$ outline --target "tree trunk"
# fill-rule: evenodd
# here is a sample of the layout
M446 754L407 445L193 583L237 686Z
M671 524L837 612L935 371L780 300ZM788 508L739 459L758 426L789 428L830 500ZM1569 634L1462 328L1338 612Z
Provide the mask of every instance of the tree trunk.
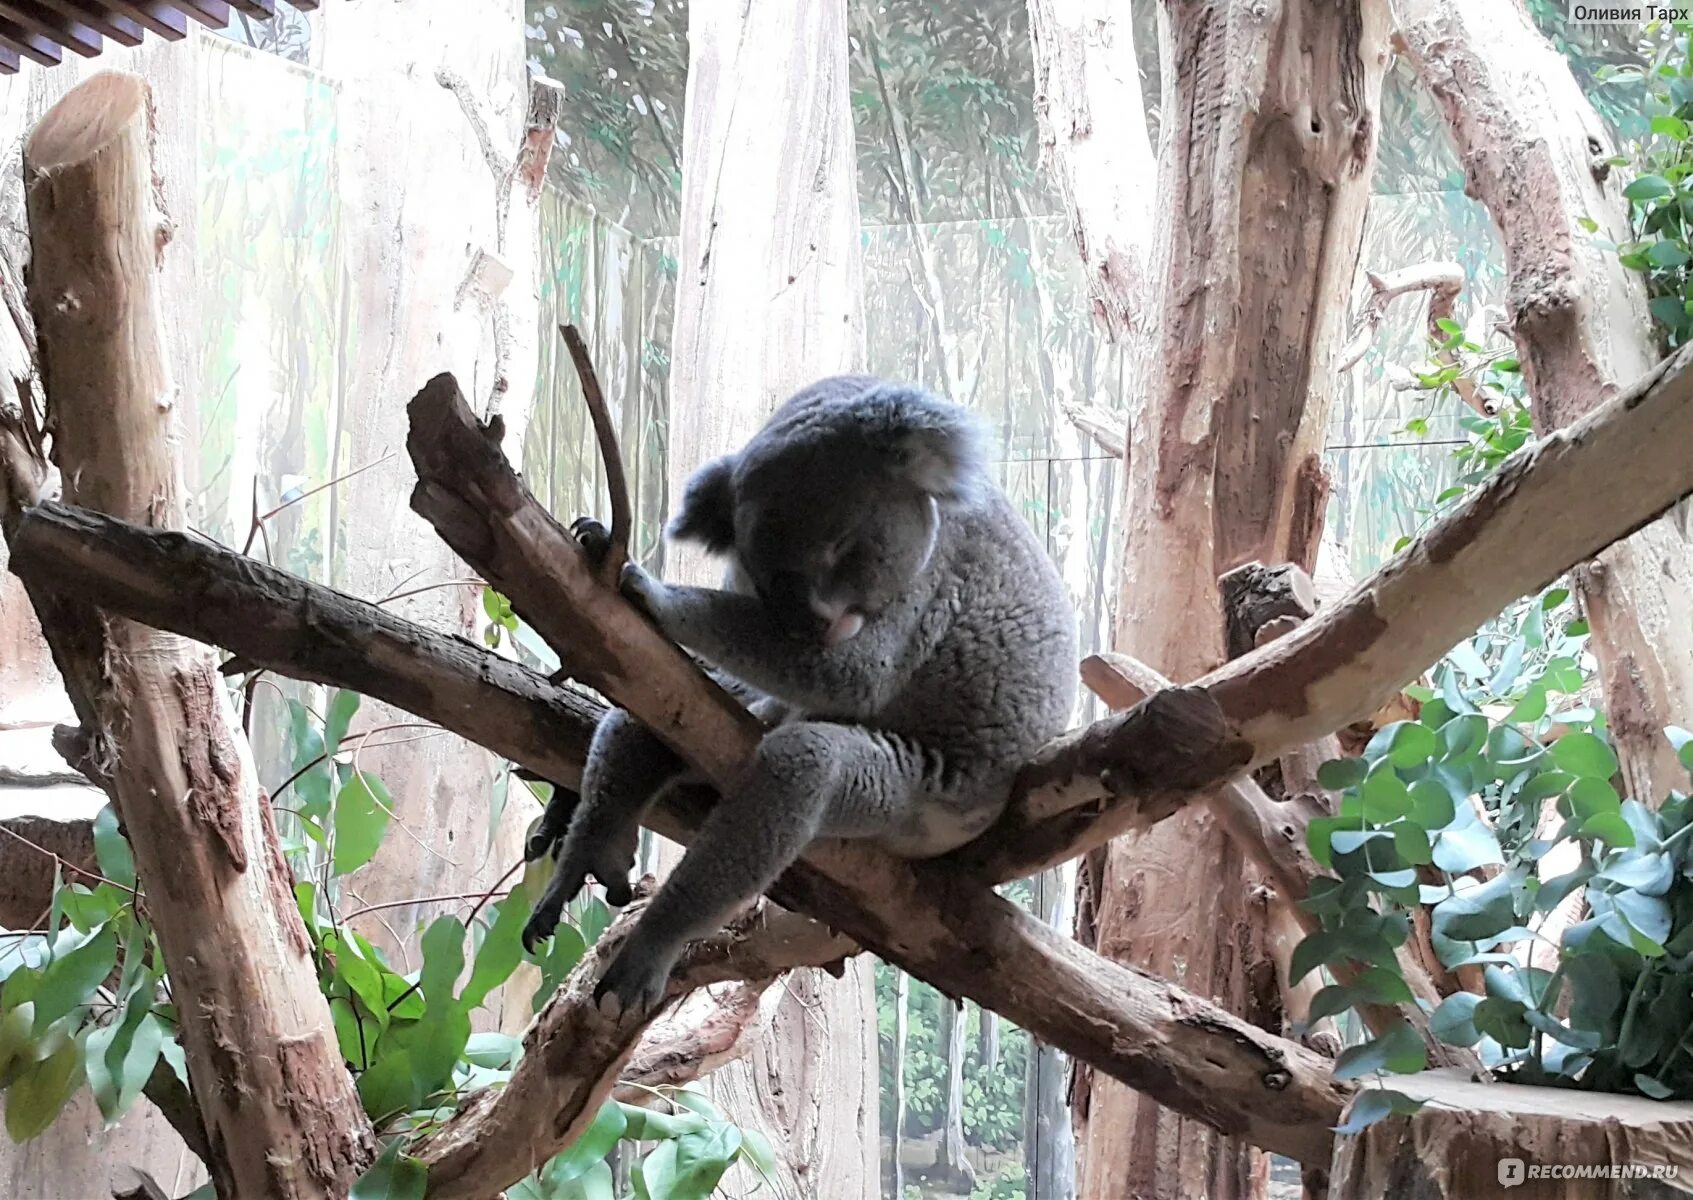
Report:
M153 160L175 235L159 269L158 290L173 323L164 333L171 376L178 388L181 428L195 429L203 332L198 317L202 282L197 263L196 224L199 205L200 38L197 32L181 44L150 38L133 52L110 47L94 62L70 55L56 68L45 71L29 67L0 81L0 144L15 148L52 103L99 67L121 66L144 76L154 96L157 131ZM24 1145L0 1139L0 1195L81 1196L105 1193L118 1163L147 1170L182 1194L205 1182L205 1169L150 1103L140 1102L109 1130L89 1094L79 1093L50 1128ZM20 580L7 570L7 549L0 543L0 766L27 761L67 770L49 742L52 724L75 719L35 614ZM11 170L0 190L0 255L4 255L5 312L0 312L0 387L7 388L0 410L11 403L17 381L27 384L36 376L33 329L23 297L23 267L28 258L21 173ZM9 793L0 785L0 812L84 817L106 799L96 788L67 785ZM12 926L18 929L39 918L45 901ZM0 875L16 877L9 862ZM50 886L52 862L43 863Z
M1391 1087L1428 1104L1412 1116L1389 1116L1354 1136L1338 1138L1327 1191L1332 1200L1377 1200L1381 1197L1414 1197L1418 1200L1461 1200L1494 1195L1531 1200L1615 1200L1684 1197L1693 1160L1693 1104L1548 1087L1473 1082L1459 1073L1439 1071L1392 1078ZM1634 1173L1611 1179L1602 1174L1617 1167Z
M864 353L854 140L848 94L845 0L798 4L783 0L696 0L690 10L679 275L672 348L669 462L671 497L705 460L739 448L786 395L821 376L862 367ZM713 1075L711 1090L737 1120L770 1130L779 1149L775 1191L780 1200L870 1200L880 1187L874 982L868 960L854 957L840 980L814 969L793 973L767 1031L746 1059ZM717 584L721 570L698 554L675 547L665 574L672 579Z
M411 0L404 10L404 36L396 36L393 8L371 4L327 5L318 25L325 73L337 81L344 118L337 140L335 170L346 220L342 226L350 340L341 379L338 473L360 471L335 486L343 513L329 559L334 584L369 597L448 583L471 574L405 505L413 474L404 454L365 471L405 442L407 402L420 382L449 365L465 381L481 414L497 406L512 436L522 429L536 373L534 335L538 320L532 278L536 216L523 188L498 187L476 125L485 126L489 151L509 157L519 152L528 95L519 5L507 0ZM449 735L361 748L360 766L380 776L394 799L394 824L374 861L355 875L348 887L362 905L485 889L520 857L524 827L534 810L513 802L490 839L488 800L497 762L481 748ZM414 621L474 638L481 612L480 588L455 584L431 588L386 607ZM395 908L359 919L360 931L402 964L417 967L395 936L434 916L432 907ZM476 270L492 256L506 263L517 281L495 298L476 285ZM527 995L509 984L499 1023L508 1032L520 1032L532 1015ZM358 713L358 730L408 720L398 709L367 702ZM498 302L513 336L500 344L488 304Z
M937 997L939 1006L940 1034L944 1054L943 1117L931 1179L950 1190L967 1192L975 1185L975 1172L966 1157L963 1124L964 1064L968 1021L962 1003L942 994Z
M1486 205L1502 235L1508 275L1510 320L1540 434L1566 426L1639 377L1659 355L1647 312L1643 275L1625 269L1599 239L1631 240L1622 189L1627 180L1602 164L1613 152L1608 134L1560 55L1534 27L1518 1L1475 7L1460 0L1397 0L1394 11L1410 59L1444 111L1465 167L1468 189ZM1693 548L1673 513L1613 546L1575 574L1601 669L1605 712L1627 785L1625 794L1654 806L1687 779L1662 728L1693 719ZM1593 235L1580 226L1583 219L1599 223Z
M31 594L84 729L83 766L103 776L124 823L167 963L190 1073L210 1144L210 1168L220 1195L339 1196L374 1155L374 1140L339 1054L270 814L210 651L32 588ZM177 397L165 357L156 273L169 238L169 220L156 208L151 95L138 76L105 72L78 86L47 114L25 145L25 181L33 253L29 289L55 437L54 454L69 501L148 525L179 527L185 522L176 435Z
M1352 0L1332 5L1296 0L1269 12L1228 4L1170 0L1165 9L1175 70L1165 72L1157 226L1152 241L1150 302L1160 308L1125 470L1125 544L1115 646L1179 682L1196 679L1228 657L1219 576L1250 559L1314 566L1327 487L1319 457L1328 415L1330 365L1341 338L1373 168L1380 80L1386 61L1386 0ZM1256 874L1206 811L1192 809L1146 834L1120 838L1108 851L1096 918L1099 951L1170 977L1256 1023L1282 1027L1264 908L1252 899ZM1088 1097L1081 1196L1239 1197L1263 1188L1264 1167L1249 1150L1098 1077Z
M895 977L895 1020L893 1062L894 1117L891 1133L893 1200L904 1200L905 1182L903 1155L905 1124L908 1100L907 1091L906 1058L909 1034L910 976L898 968L891 968Z
M1156 176L1129 7L1109 0L1029 0L1028 7L1035 72L1035 104L1041 130L1043 160L1057 185L1084 266L1095 323L1112 343L1129 343L1148 332L1153 311L1146 273Z
M1074 1200L1076 1185L1075 1139L1071 1128L1064 1058L1058 1050L1030 1037L1028 1044L1024 1108L1024 1157L1026 1173L1026 1200ZM1066 924L1066 899L1072 890L1063 867L1043 872L1034 880L1035 915L1053 929L1063 929Z
M979 1070L983 1072L993 1072L998 1070L1000 1056L1000 1025L998 1015L989 1010L978 1009L978 1048Z

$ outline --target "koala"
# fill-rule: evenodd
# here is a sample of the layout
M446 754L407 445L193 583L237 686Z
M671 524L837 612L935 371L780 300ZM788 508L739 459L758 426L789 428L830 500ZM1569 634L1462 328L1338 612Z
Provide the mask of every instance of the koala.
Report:
M937 856L973 840L999 818L1020 765L1069 722L1077 679L1074 616L1053 562L988 472L983 431L967 410L909 387L855 374L823 379L789 398L740 452L708 463L692 476L666 533L671 539L699 543L728 561L722 590L670 585L630 563L621 588L665 635L692 653L771 727L740 786L723 796L598 983L595 997L605 1012L648 1011L662 1000L673 963L688 940L710 933L764 890L818 838L868 839L907 859ZM625 712L613 709L594 732L578 804L557 853L557 870L523 933L529 947L553 935L564 905L593 875L614 905L626 903L640 817L659 792L686 776L680 758ZM592 555L607 542L603 525L585 518L575 532Z

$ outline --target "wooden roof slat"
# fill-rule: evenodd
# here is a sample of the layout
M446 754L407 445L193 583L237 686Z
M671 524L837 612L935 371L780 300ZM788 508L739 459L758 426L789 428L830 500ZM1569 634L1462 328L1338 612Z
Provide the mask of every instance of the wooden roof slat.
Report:
M170 4L210 28L221 29L227 27L230 17L230 6L227 0L169 0Z
M91 59L103 51L106 39L131 47L141 45L147 31L172 42L186 37L189 18L213 29L227 29L235 11L260 20L274 20L279 0L0 0L0 74L16 73L23 57L48 67L62 62L64 48ZM284 0L298 10L307 11L319 8L319 0Z
M9 19L25 30L48 39L85 57L96 57L103 48L103 37L83 22L53 11L35 0L0 0L0 16Z
M111 11L104 5L93 0L39 0L44 6L67 17L84 20L97 31L124 46L133 47L141 44L144 34L140 26L130 18Z
M0 17L0 45L6 46L37 63L46 66L54 66L63 60L61 46L48 39L23 28L7 18Z
M95 0L102 6L116 11L130 18L146 29L163 38L173 41L186 37L187 17L167 0Z

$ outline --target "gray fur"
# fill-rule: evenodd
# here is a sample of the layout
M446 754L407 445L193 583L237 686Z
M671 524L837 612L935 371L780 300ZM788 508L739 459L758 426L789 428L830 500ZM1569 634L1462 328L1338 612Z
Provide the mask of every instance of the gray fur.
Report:
M728 553L726 591L667 585L634 566L625 569L624 592L670 637L706 661L766 718L782 721L761 742L745 785L723 797L605 974L596 993L618 1010L657 1004L682 944L717 928L740 906L761 892L818 837L869 838L903 857L930 857L970 842L998 818L1019 765L1066 725L1073 705L1076 675L1073 613L1049 556L988 473L980 428L965 410L914 390L861 375L825 379L790 398L739 454L709 463L690 482L669 533ZM528 942L549 936L566 901L592 873L614 898L625 898L640 813L681 769L680 761L652 734L614 710L596 733L583 781L583 797L559 853L559 868L524 934ZM862 617L855 636L828 646L824 632L852 627Z

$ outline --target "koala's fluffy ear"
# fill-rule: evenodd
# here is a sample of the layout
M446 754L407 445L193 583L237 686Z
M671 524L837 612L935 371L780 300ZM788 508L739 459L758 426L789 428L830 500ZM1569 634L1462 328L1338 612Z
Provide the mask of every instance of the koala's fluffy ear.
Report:
M987 480L987 452L983 429L967 409L930 398L908 394L903 398L894 446L897 473L944 505L964 505L975 501Z
M733 456L727 456L710 461L696 470L686 483L681 501L667 528L667 534L671 539L699 543L713 553L722 553L733 547L735 535L734 525Z

